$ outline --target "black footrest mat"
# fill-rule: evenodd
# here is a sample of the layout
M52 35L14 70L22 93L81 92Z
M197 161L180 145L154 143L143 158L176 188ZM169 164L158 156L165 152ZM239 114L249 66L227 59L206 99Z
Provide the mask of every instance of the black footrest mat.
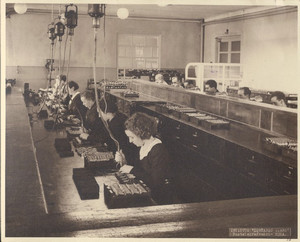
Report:
M71 145L68 140L69 139L63 138L56 138L55 141L54 145L58 153L62 152L71 151Z
M94 199L98 199L99 197L99 186L91 172L87 169L83 168L74 168L73 171L73 179L79 194L81 200Z
M44 125L45 129L49 130L53 129L54 125L54 120L50 119L46 119L48 120L44 120Z
M67 157L73 157L74 156L74 152L72 151L61 151L63 152L59 152L59 156L62 158Z

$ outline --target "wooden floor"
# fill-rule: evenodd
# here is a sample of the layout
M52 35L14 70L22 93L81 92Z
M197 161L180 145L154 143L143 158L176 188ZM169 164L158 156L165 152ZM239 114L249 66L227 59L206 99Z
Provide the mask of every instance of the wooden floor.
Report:
M20 92L14 89L12 94L7 96L6 115L6 151L5 186L6 190L5 197L5 237L107 237L200 238L229 238L229 228L273 228L284 227L291 228L291 237L295 238L297 234L297 196L264 197L221 201L170 205L120 209L107 209L100 193L100 199L82 201L79 197L75 186L72 180L72 168L82 167L83 163L79 157L70 158L59 158L55 152L53 140L54 137L63 137L64 132L46 132L44 128L33 122L32 132L23 98ZM32 135L34 142L33 146Z

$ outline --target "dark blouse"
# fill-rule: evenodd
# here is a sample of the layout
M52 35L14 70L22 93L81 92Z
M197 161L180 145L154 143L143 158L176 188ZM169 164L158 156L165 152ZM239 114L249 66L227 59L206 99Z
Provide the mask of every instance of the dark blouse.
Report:
M89 134L88 141L90 141L92 143L105 143L108 138L107 137L108 134L102 121L98 114L97 109L96 103L90 108L92 109L87 110L84 121L84 126L88 131L89 129Z
M113 118L111 120L107 122L110 130L115 139L117 139L119 143L121 149L124 149L129 142L128 143L128 138L125 133L124 125L125 119L126 121L126 116L121 114L122 113L117 112ZM115 142L109 137L109 138L106 142L113 152L115 152L117 149Z
M138 153L139 149L134 145L130 143L128 138L126 134L125 133L125 129L124 124L127 118L124 114L117 112L113 118L109 121L108 120L108 125L111 132L115 139L119 142L120 148L123 152L126 158L129 163L127 164L131 164L138 155ZM115 142L109 137L107 141L106 142L108 146L111 151L116 152L117 148Z
M83 122L84 122L85 114L86 116L87 109L83 104L81 100L81 98L80 94L77 94L68 106L69 114L73 114Z
M135 163L133 168L130 173L134 174L138 178L145 182L151 190L153 198L157 201L161 201L165 200L165 186L166 182L165 180L170 178L171 159L165 147L162 143L154 145L150 151L147 156L140 160Z

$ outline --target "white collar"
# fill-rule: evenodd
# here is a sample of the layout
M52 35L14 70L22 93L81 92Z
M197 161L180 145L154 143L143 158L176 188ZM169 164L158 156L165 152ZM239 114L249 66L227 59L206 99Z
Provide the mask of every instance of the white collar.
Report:
M76 95L77 96L79 93L80 95L80 92L76 92L75 94L71 96L69 103L70 106L72 102Z
M139 153L140 157L140 161L141 160L145 157L146 157L153 147L154 146L157 144L162 143L158 138L153 138L155 139L146 140L146 141L143 146L142 145Z
M71 96L71 100L73 100L75 97L76 96L79 94L80 94L80 92L76 92L75 94Z

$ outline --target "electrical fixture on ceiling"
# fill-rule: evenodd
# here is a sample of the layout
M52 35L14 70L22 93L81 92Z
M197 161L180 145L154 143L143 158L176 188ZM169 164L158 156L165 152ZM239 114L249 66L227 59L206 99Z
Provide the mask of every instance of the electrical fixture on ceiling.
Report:
M105 8L106 8L105 4L88 4L88 15L92 17L93 17L93 28L99 28L100 26L100 18L102 18L105 14Z
M27 5L26 4L16 3L14 5L14 9L16 13L21 14L22 14L26 13L27 9Z
M117 15L120 19L124 19L128 18L129 14L129 12L127 8L119 8L117 11Z

